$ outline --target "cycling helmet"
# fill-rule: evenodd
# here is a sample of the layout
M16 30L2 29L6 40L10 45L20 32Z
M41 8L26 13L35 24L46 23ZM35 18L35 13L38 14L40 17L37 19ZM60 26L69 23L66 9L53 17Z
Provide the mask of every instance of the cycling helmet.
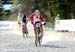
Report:
M39 10L38 9L33 12L38 15L39 14L40 14Z

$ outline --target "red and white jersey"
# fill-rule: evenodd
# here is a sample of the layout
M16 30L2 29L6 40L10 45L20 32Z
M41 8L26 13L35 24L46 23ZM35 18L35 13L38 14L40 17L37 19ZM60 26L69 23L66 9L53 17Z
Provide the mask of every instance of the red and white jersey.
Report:
M30 21L33 22L39 20L39 21L43 21L44 17L40 14L39 15L35 16L37 15L35 13L31 13L33 14L30 16ZM36 18L38 16L38 19Z

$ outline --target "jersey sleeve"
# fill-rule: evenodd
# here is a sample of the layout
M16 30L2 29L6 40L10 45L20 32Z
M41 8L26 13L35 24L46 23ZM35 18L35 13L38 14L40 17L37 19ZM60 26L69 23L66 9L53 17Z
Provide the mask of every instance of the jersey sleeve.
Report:
M40 17L41 21L44 21L44 16L40 14Z
M33 12L30 17L30 20L32 23L33 19L33 14L34 16Z

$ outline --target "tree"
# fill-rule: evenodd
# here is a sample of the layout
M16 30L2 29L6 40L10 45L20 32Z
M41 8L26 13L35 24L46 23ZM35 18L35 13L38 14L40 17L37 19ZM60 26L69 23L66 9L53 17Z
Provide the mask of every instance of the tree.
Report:
M58 13L61 14L64 19L70 19L70 13L71 13L75 14L75 0L41 0L42 2L42 6L44 9L51 10L49 11L53 14L51 15L54 16ZM47 5L47 3L48 3L48 4ZM66 11L66 12L65 13L65 11Z
M29 1L31 0L14 0L16 1L12 1L14 2L14 6L16 7L17 11L21 11L19 12L24 13L28 15L30 14L34 6L34 1L33 0Z
M71 13L75 15L75 0L17 0L13 2L18 6L20 7L18 8L17 6L17 9L23 11L24 12L25 10L26 14L28 14L34 9L38 8L44 15L47 21L48 21L48 20L53 18L53 16L57 16L55 15L59 13L63 19L70 19L71 18L70 15ZM46 15L46 12L50 12L52 18L48 17L48 15ZM66 11L66 12L65 13L65 11Z

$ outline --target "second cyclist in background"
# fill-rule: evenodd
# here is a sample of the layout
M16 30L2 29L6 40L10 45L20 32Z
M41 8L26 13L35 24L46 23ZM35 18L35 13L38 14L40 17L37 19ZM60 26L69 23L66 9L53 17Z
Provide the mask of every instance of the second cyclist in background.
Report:
M26 37L28 37L28 33L27 24L27 18L25 14L22 16L22 30L23 36L24 38L26 33Z

